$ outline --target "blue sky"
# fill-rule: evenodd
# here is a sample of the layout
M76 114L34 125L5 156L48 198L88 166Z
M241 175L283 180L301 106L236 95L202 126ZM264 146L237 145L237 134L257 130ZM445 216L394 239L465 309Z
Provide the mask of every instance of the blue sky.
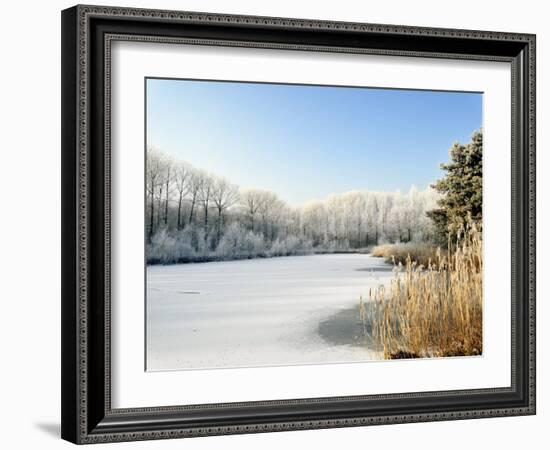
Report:
M292 205L352 190L407 191L413 184L422 189L443 175L438 164L448 161L448 150L455 141L468 142L472 132L482 126L482 94L475 93L269 84L153 79L147 79L147 143L195 166L225 177L242 188L253 187L271 190Z

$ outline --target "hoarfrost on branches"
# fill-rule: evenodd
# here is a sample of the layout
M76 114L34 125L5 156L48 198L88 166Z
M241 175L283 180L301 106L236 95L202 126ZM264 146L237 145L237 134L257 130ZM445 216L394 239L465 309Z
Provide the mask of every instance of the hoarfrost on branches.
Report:
M433 223L425 214L436 206L440 194L430 188L420 192L414 185L407 193L393 192L354 191L336 194L298 206L288 205L273 192L260 189L243 189L225 178L194 167L187 162L175 160L158 149L149 148L147 152L146 193L147 260L149 264L208 261L355 251L364 251L372 246L388 242L410 242L431 240L435 231Z

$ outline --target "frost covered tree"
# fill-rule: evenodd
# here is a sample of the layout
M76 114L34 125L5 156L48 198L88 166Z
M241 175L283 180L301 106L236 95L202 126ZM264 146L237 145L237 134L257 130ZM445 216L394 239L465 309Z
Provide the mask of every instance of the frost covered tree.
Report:
M379 203L380 201L377 194L368 194L365 199L366 205L366 224L367 230L366 241L367 245L371 238L375 244L378 244L379 238Z
M217 241L219 242L222 234L223 220L223 215L225 211L237 203L239 199L238 187L230 183L227 179L220 177L213 180L212 200L217 212Z
M155 231L155 225L154 221L155 217L155 202L157 199L157 195L158 189L162 182L163 164L163 156L161 152L152 147L147 150L146 169L146 195L150 218L148 230L148 238L150 241Z
M182 162L178 162L175 167L174 180L176 186L177 200L177 229L181 230L185 225L183 221L182 210L184 206L184 200L186 196L190 191L191 187L191 178L193 174L193 168L189 165Z
M260 190L254 189L244 189L240 194L241 204L244 210L248 220L249 224L249 229L253 231L255 228L256 221L256 217L259 213L260 208L261 204L261 198L262 194Z
M259 190L259 213L261 217L264 236L266 240L270 239L273 240L274 236L274 227L276 226L277 218L277 214L282 208L282 203L275 193L265 190Z
M189 185L188 189L189 201L190 205L189 210L189 217L188 222L192 224L195 217L195 210L198 200L199 196L199 192L201 188L201 184L202 180L200 172L196 170L192 170L188 182Z
M164 209L164 215L163 220L165 228L168 224L168 213L170 200L173 190L173 183L174 173L173 168L175 164L174 159L168 156L164 156L162 164L163 174L163 181L164 185L163 188L165 192Z
M214 178L208 173L204 171L199 171L198 182L199 187L198 192L198 198L203 210L204 226L204 236L205 242L208 238L208 231L209 208L210 208L214 190Z
M315 246L326 240L326 221L327 215L323 203L320 201L313 201L304 205L301 209L301 214L302 234L309 239L311 239Z
M441 195L435 189L419 190L414 187L407 193L395 192L354 191L336 194L301 205L288 205L271 191L259 189L242 189L223 177L195 168L186 162L169 158L159 150L149 148L147 154L146 185L147 206L146 211L148 260L162 263L277 256L318 252L354 251L384 242L421 241L433 238L434 223L426 216L426 211L434 208Z

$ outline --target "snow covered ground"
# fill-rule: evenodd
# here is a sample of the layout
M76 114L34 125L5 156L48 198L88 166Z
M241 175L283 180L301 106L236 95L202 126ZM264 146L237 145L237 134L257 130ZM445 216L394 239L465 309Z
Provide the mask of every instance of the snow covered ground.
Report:
M367 348L362 339L357 308L359 297L368 298L369 288L388 282L392 275L391 266L369 255L353 254L333 254L290 257L147 267L147 370L164 370L264 366L361 361L377 358L377 354Z

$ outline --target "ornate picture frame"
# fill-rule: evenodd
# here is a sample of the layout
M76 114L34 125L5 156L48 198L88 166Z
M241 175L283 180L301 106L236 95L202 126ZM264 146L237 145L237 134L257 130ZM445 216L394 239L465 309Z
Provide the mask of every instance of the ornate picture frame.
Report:
M535 35L524 34L295 19L228 15L79 5L62 11L62 438L78 444L338 427L462 419L535 414ZM118 408L112 408L111 299L111 207L110 184L114 175L111 171L111 45L119 40L168 44L186 43L201 46L238 47L357 54L506 62L511 65L511 145L512 151L511 194L512 260L511 363L510 386L488 388L349 396L335 392L334 396L245 402Z

